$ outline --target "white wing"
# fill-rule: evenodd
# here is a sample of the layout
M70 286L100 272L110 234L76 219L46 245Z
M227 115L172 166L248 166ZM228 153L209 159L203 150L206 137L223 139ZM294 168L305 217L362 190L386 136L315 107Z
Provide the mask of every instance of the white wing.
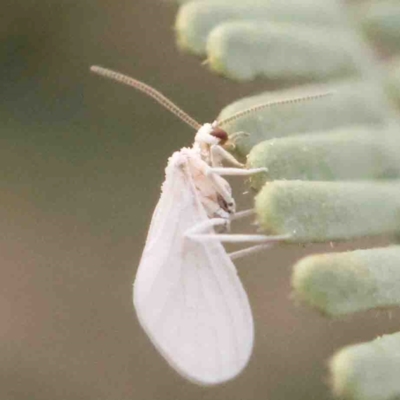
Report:
M134 285L134 303L140 322L156 347L163 355L172 367L187 378L200 384L216 384L233 378L244 368L251 354L253 343L253 320L247 296L239 279L234 265L219 242L198 243L184 237L184 232L198 223L208 218L197 196L192 179L188 171L187 159L180 153L175 153L169 162L161 197L154 213L147 240Z

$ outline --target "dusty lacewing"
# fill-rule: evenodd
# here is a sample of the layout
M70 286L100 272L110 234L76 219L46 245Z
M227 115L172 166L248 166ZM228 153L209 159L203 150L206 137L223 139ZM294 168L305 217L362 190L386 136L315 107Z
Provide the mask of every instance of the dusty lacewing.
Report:
M232 260L270 246L275 242L287 239L289 235L273 236L228 233L230 221L253 214L251 209L236 213L230 185L222 175L247 175L264 172L263 168L247 169L222 147L228 140L228 135L222 127L237 119L270 106L318 98L331 93L325 93L257 105L233 115L227 119L201 125L159 92L145 83L113 71L95 66L90 69L96 73L138 89L154 99L197 131L193 146L176 152L169 158L161 195L152 218L145 246L134 283L133 301L140 323L154 345L176 371L193 382L204 385L218 384L233 378L243 370L251 355L254 337L253 319L248 299ZM260 243L255 246L228 254L221 242L241 243L246 242ZM233 168L222 167L222 160L232 164Z

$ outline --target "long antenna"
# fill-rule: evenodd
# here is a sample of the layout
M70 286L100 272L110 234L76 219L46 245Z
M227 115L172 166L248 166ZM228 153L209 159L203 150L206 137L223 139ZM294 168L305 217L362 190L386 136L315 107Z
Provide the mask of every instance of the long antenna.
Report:
M317 94L294 98L291 99L281 100L264 103L259 104L238 112L229 117L226 118L220 121L217 121L217 125L220 126L228 124L242 117L247 115L261 110L265 108L268 108L280 105L298 103L304 101L312 100L327 96L334 94L331 90L330 92L326 92Z
M152 87L140 81L130 77L114 71L98 66L93 66L89 69L93 72L97 74L124 84L134 88L142 92L151 97L160 104L174 114L193 128L198 130L202 125L192 118L180 108L170 100L161 93Z

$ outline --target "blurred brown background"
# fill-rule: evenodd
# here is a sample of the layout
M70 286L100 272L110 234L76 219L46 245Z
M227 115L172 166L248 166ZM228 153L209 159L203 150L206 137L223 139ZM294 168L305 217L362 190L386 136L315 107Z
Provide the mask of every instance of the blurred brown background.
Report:
M167 159L173 151L191 144L193 132L184 124L139 93L90 74L89 65L98 64L127 73L160 89L201 122L211 121L223 106L239 97L269 88L260 84L237 84L211 74L200 64L201 60L179 53L174 44L173 25L177 8L176 4L153 0L83 0L79 1L5 0L0 19L0 84L1 90L0 131L1 208L0 389L2 400L67 399L113 400L118 399L275 399L330 399L327 378L326 360L338 347L398 330L399 315L390 319L388 312L363 314L349 320L331 322L289 299L291 265L312 248L282 248L236 263L251 302L256 324L256 345L248 368L236 380L215 388L202 388L187 382L178 376L157 353L139 326L132 307L131 288L153 209L157 201ZM236 188L238 201L243 207L252 203L240 195L242 188Z

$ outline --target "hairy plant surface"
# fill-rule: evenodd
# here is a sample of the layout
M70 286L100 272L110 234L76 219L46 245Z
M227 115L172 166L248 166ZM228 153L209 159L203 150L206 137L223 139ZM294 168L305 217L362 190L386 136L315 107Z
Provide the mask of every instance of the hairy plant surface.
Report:
M255 200L258 221L265 231L275 234L290 233L294 243L341 241L360 237L380 235L398 235L400 228L400 131L399 126L400 84L400 2L393 0L343 3L335 0L311 1L249 0L238 2L226 0L183 1L176 20L177 44L184 50L207 58L209 69L237 81L264 79L266 83L280 84L283 89L263 93L239 100L221 110L220 119L226 118L241 110L268 101L333 90L335 95L314 101L270 107L233 122L229 127L229 133L245 131L249 136L236 136L234 154L247 162L248 167L267 167L268 173L250 178L250 185L259 192ZM332 318L368 309L398 306L400 302L400 248L394 245L390 247L307 256L294 266L292 285L297 297ZM344 348L335 355L330 364L332 388L338 396L351 399L381 400L400 398L400 334L392 334L370 342Z

